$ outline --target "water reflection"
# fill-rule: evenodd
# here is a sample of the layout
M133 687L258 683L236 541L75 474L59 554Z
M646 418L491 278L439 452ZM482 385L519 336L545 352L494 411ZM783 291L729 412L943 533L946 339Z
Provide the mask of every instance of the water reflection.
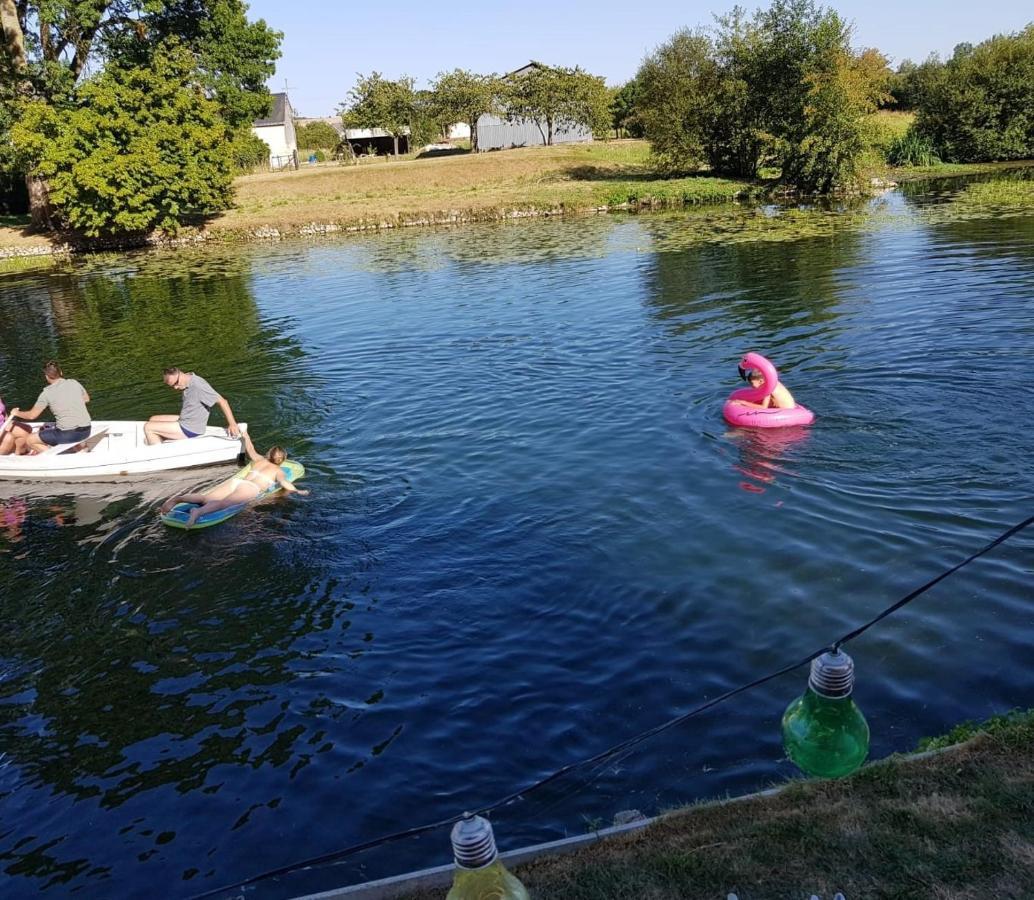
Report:
M735 471L747 478L739 482L742 490L753 493L764 493L767 487L776 483L778 477L796 475L795 471L790 467L797 451L803 448L810 435L810 428L799 426L773 429L731 429L725 436L737 450L738 460L734 466Z

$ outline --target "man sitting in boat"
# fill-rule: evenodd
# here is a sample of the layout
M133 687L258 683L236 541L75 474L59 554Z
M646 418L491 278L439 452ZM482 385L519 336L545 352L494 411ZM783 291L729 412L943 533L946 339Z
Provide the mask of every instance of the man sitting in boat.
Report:
M76 379L66 379L59 365L52 360L44 365L43 373L47 383L31 409L24 412L16 407L9 410L7 428L0 442L0 455L7 455L13 452L19 455L42 452L53 446L77 443L89 437L91 428L91 419L86 407L91 397ZM15 418L30 421L38 418L49 406L55 418L55 426L45 425L34 433L28 425L16 422Z
M250 503L278 485L287 492L305 495L309 492L294 486L281 466L286 458L286 451L278 446L272 447L265 456L260 455L254 446L247 432L242 432L242 439L246 452L252 461L250 467L209 492L203 493L196 492L173 496L161 506L161 513L168 513L178 503L197 504L189 513L186 526L191 528L201 516L226 508Z
M165 385L183 392L181 412L177 415L161 414L152 416L144 426L145 443L151 445L167 441L193 438L205 434L211 408L217 404L224 413L228 424L227 430L230 437L236 438L241 435L229 403L214 390L205 379L191 372L183 372L177 367L170 367L163 370Z

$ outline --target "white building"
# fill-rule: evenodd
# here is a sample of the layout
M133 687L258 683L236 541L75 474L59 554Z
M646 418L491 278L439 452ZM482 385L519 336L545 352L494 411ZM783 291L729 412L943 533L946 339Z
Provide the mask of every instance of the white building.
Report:
M294 112L286 93L272 94L272 108L268 117L253 122L252 131L268 145L270 150L270 168L277 169L297 166L297 145L294 124Z

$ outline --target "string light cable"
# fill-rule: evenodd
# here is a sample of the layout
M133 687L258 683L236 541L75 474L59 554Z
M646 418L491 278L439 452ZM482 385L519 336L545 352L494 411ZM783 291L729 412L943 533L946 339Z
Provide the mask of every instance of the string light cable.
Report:
M1034 523L1034 516L1030 516L1007 530L977 551L884 609L871 619L827 645L794 662L727 691L691 709L591 756L567 764L544 777L487 805L477 808L474 812L483 816L517 801L580 768L604 762L733 698L801 668L828 651L836 652L842 646L859 637L876 624L904 607L945 579L1011 538ZM204 900L260 882L324 864L339 861L355 854L406 838L420 835L454 823L461 817L455 815L446 818L385 835L260 873L243 880L192 896L190 900Z

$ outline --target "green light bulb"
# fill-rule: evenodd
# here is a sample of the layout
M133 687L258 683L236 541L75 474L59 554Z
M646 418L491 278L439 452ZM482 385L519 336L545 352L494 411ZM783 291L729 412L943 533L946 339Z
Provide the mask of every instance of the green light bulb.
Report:
M451 837L456 866L452 887L445 900L529 900L529 895L523 884L504 867L498 856L491 825L486 819L468 813L452 828Z
M808 687L803 695L789 704L782 718L782 733L786 754L801 770L810 775L829 778L842 777L858 769L868 755L870 734L867 722L851 696L854 680L854 665L850 655L838 650L826 653L812 661Z

